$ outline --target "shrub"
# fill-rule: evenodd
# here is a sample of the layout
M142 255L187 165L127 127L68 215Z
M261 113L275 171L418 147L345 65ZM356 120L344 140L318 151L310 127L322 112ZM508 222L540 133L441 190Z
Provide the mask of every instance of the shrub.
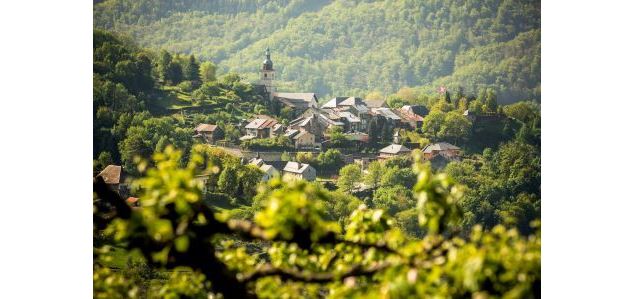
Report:
M188 93L193 91L193 85L191 81L183 81L177 85L178 89L182 92L184 92Z

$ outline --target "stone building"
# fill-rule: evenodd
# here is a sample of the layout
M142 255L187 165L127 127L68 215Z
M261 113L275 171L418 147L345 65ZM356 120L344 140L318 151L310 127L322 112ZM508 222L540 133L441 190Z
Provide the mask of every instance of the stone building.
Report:
M458 157L460 153L460 148L446 142L441 142L428 145L423 149L423 154L425 159L431 159L437 155L441 155L447 158L453 159Z
M308 181L312 181L316 179L316 171L313 167L308 164L293 162L289 161L285 166L283 170L283 175L287 177L298 179L303 179Z

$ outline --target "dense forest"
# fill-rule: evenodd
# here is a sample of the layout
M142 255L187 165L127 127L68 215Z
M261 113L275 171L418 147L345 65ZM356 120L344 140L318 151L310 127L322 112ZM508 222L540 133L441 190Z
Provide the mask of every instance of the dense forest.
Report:
M540 101L540 2L534 0L440 1L355 1L351 0L331 1L286 0L274 1L248 0L204 1L157 1L107 0L94 5L94 26L126 34L142 45L155 50L164 49L175 53L192 54L202 61L211 61L218 66L219 73L236 72L250 80L255 80L264 49L271 46L280 90L317 92L323 99L333 96L365 96L372 92L386 96L408 86L420 93L430 95L442 87L474 94L489 88L497 94L499 103L509 103L524 100Z

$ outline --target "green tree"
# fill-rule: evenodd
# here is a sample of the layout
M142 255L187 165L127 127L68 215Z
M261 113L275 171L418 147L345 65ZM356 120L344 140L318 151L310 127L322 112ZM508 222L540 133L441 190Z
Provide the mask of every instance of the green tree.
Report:
M280 111L280 116L282 119L289 120L289 121L293 119L293 114L294 112L292 108L287 106L284 106Z
M389 96L388 97L386 103L390 108L400 108L406 104L406 103L403 99L396 95L391 95Z
M169 64L165 70L164 77L166 81L173 85L179 84L184 79L183 74L183 72L181 64L176 61L172 60Z
M199 74L201 79L203 83L216 81L216 71L217 67L216 66L213 62L209 61L205 61L200 65L199 70Z
M100 171L102 170L107 166L115 163L110 152L106 152L104 151L99 154L98 158L94 161L93 166L93 171Z
M124 169L129 173L137 173L135 166L135 157L139 157L145 159L149 159L154 150L154 146L149 141L147 131L145 128L136 126L128 128L125 139L119 143L119 149Z
M364 183L369 186L369 187L374 189L378 187L385 169L379 161L374 161L370 163L369 163L367 167L366 173L364 176Z
M345 192L349 193L353 191L356 185L360 182L362 178L362 174L360 166L356 164L350 164L341 168L339 172L339 176L337 180L337 185L339 189Z
M201 80L199 73L199 65L194 56L195 55L190 55L188 60L183 70L185 79L191 81L195 84L198 84Z
M320 167L324 169L331 170L335 170L342 166L344 163L342 155L340 151L336 149L329 149L324 152L320 152L316 159Z
M438 137L442 127L445 120L445 113L438 111L431 111L428 115L424 117L422 125L422 130L426 135L432 137Z
M224 139L234 143L238 142L240 137L241 137L241 133L240 130L233 125L232 124L228 124L223 126L223 135Z
M471 113L478 115L483 113L484 112L483 107L485 106L483 102L480 100L477 100L470 102L469 107L470 114Z
M412 208L407 210L401 211L395 214L395 219L400 228L408 235L414 238L420 238L424 237L425 233L419 224L418 217L418 213L416 208Z
M154 87L155 81L152 76L153 68L153 64L150 56L146 53L143 52L136 55L135 68L137 73L135 77L137 88L138 86L139 91L143 91L152 90Z
M417 95L415 89L408 87L402 87L397 91L396 96L402 99L407 102L411 103L416 100Z
M346 137L343 132L342 128L338 127L333 127L335 128L330 129L328 133L330 142L333 147L341 147L345 146L347 140Z
M461 140L465 140L469 135L471 131L472 125L471 121L460 113L455 111L446 114L442 125L439 132L440 137L452 140L457 143Z
M185 92L187 93L192 92L194 87L192 83L192 81L184 81L180 83L177 86L181 92Z
M296 159L294 160L301 163L310 164L314 164L315 160L312 152L298 152L296 155Z
M531 123L535 119L540 117L540 106L534 102L528 101L523 101L509 105L503 106L503 110L505 114L510 117L514 118L525 123Z
M416 201L413 196L410 190L402 185L396 185L392 186L387 186L378 188L373 195L372 201L374 208L382 209L392 215L396 214L398 212L412 208L416 205Z
M411 168L413 161L412 162L412 157L408 156L396 156L398 157L393 157L389 159L385 160L383 165L386 169L387 168L408 169Z
M235 197L239 189L238 171L238 167L237 163L227 164L223 165L223 169L220 173L218 180L218 190L223 193L227 194L227 195Z
M380 187L388 187L392 186L401 185L409 189L413 187L416 181L416 176L411 169L407 168L401 168L401 169L394 167L389 167L383 174L380 183Z
M487 111L492 113L497 112L498 107L497 98L497 97L494 91L490 89L488 89L486 94L485 105L487 109Z
M217 98L221 93L223 89L221 87L217 82L206 82L196 90L193 92L192 97L194 99L201 102L205 101L209 101Z
M459 99L457 104L457 108L456 110L462 113L467 110L469 106L467 98L463 97Z
M169 138L166 136L162 136L157 143L155 147L155 152L163 152L169 143Z
M238 83L239 83L241 79L240 75L234 72L229 72L231 73L228 73L221 78L221 83L222 83L226 86L233 86Z
M431 106L430 111L447 112L454 110L454 106L450 103L443 99L439 99Z
M239 187L237 191L237 197L244 199L249 206L252 203L247 201L250 200L256 195L258 185L262 179L263 173L259 168L253 165L247 165L240 167L238 174Z
M161 50L159 54L158 63L158 67L160 74L161 79L165 82L165 81L169 80L169 74L170 64L172 61L172 55L168 52L165 50Z
M450 92L447 90L446 90L443 95L443 99L445 103L450 104L452 103L452 98L451 100Z
M292 160L291 157L288 152L284 151L281 155L281 161L290 161Z
M383 94L379 91L373 91L369 93L365 96L365 99L370 100L383 100L384 98Z

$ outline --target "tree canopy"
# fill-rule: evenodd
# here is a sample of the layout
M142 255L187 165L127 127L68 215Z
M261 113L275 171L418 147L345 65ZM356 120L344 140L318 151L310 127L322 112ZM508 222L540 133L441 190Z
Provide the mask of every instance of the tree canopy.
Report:
M97 248L94 266L94 297L139 297L139 287L123 273L113 271L103 265L113 244L128 250L139 252L145 261L155 267L166 269L182 269L172 273L164 288L157 287L157 292L170 293L174 296L205 297L206 292L219 293L228 298L275 298L283 294L287 297L317 297L321 294L336 298L367 298L381 295L400 298L440 296L445 297L485 296L516 298L535 298L540 296L540 232L538 223L531 223L536 233L528 237L500 225L488 230L476 225L467 237L456 236L455 229L463 217L459 203L463 195L463 188L445 174L433 174L427 166L418 163L413 166L418 178L412 191L417 199L415 214L426 233L422 239L412 240L407 238L388 213L360 205L342 224L329 220L326 207L330 194L319 186L302 180L286 182L275 178L269 184L273 189L267 195L252 220L229 219L202 202L200 183L194 179L194 170L208 162L199 155L193 154L185 167L180 166L180 153L170 147L153 157L155 168L144 169L144 176L134 184L141 189L141 209L132 209L98 177L94 183L94 227L103 240L110 239ZM264 256L250 254L249 242L261 250Z

